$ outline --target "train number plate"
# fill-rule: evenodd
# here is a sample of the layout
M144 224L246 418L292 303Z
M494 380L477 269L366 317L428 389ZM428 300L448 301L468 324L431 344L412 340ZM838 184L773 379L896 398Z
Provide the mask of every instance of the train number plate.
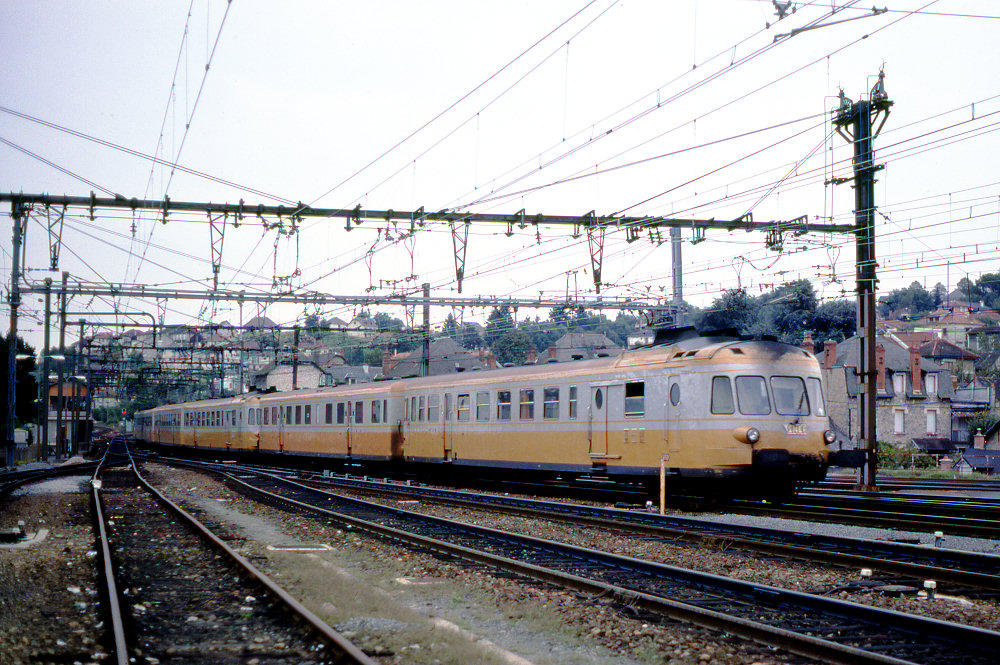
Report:
M807 429L805 424L801 423L786 423L784 427L788 435L799 436L803 436L807 434Z

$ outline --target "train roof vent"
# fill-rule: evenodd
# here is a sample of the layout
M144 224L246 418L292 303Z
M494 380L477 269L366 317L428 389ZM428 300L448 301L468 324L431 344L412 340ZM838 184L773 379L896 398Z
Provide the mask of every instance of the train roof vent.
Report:
M739 347L734 347L732 348L731 349L732 353L739 355L744 355L744 351Z
M580 360L583 358L583 354L572 354L572 356L571 356L573 360Z
M685 357L689 357L694 356L698 353L698 350L690 350L692 351L688 351L685 355Z

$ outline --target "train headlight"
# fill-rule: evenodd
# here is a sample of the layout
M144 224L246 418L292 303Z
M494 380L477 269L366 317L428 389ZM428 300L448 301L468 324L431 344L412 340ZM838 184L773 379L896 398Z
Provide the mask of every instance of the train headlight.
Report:
M732 431L734 437L740 442L750 444L754 444L758 442L760 438L760 433L758 429L754 427L738 427Z
M836 439L836 433L832 430L826 430L823 434L824 441L828 444L832 444Z
M747 431L746 436L748 442L752 444L757 443L760 439L760 434L759 430L753 427L749 427Z

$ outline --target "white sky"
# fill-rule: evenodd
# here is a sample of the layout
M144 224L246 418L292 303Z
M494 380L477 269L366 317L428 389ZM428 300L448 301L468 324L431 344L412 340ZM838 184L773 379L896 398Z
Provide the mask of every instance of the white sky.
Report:
M323 207L516 212L581 215L588 213L734 219L752 210L756 222L808 217L848 224L853 218L853 189L823 182L849 173L850 145L829 133L840 87L854 101L868 94L881 67L893 109L875 145L877 162L885 164L876 188L880 292L919 281L929 287L1000 270L1000 19L996 0L884 0L889 12L774 39L801 27L870 15L871 2L795 1L796 12L778 23L771 1L737 0L482 2L231 2L167 2L8 2L0 4L0 190L105 197L103 190L138 198L275 204L278 200L152 164L146 160L19 117L11 110L282 199ZM291 239L251 221L226 233L220 288L269 291L277 277L294 274L293 286L329 294L389 294L431 282L434 296L457 293L448 227L429 225L410 242L386 241L383 222L345 233L343 219L311 220ZM59 268L86 282L138 283L185 290L211 286L209 230L203 216L172 214L167 222L121 211L91 219L71 209ZM703 307L728 288L743 286L755 294L790 280L808 278L822 298L851 297L854 287L854 240L819 234L786 238L782 253L766 249L763 234L708 232L707 241L693 246L686 231L684 297ZM462 296L594 296L586 239L570 239L566 228L528 229L508 238L500 226L472 226ZM669 247L615 233L606 237L602 296L671 295ZM206 306L176 300L166 304L166 323L244 321L261 312L253 305ZM33 215L27 238L27 279L35 283L49 276L44 221ZM18 331L39 347L41 301L26 295ZM5 203L0 261L6 293L11 270L10 209ZM316 309L285 305L262 312L280 323L291 323ZM113 303L75 297L70 311L110 311ZM117 307L159 313L157 302L133 300ZM328 307L318 313L350 320L355 308ZM91 185L23 153L11 143L95 184ZM606 168L681 151L608 173ZM5 301L0 322L7 332L10 313ZM449 311L435 307L432 317L439 324ZM521 311L518 316L547 316L546 310ZM481 320L485 311L460 313Z

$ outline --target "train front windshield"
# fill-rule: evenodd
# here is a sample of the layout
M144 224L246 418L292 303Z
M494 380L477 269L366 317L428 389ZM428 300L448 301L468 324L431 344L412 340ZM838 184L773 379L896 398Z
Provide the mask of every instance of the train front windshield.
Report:
M817 416L825 416L826 410L820 380L816 378L803 379L797 376L772 376L768 381L765 377L756 375L735 376L735 396L732 383L729 376L717 376L712 379L711 413L719 415L739 413L743 415L768 415L775 411L778 415L795 416L803 416L811 414Z

